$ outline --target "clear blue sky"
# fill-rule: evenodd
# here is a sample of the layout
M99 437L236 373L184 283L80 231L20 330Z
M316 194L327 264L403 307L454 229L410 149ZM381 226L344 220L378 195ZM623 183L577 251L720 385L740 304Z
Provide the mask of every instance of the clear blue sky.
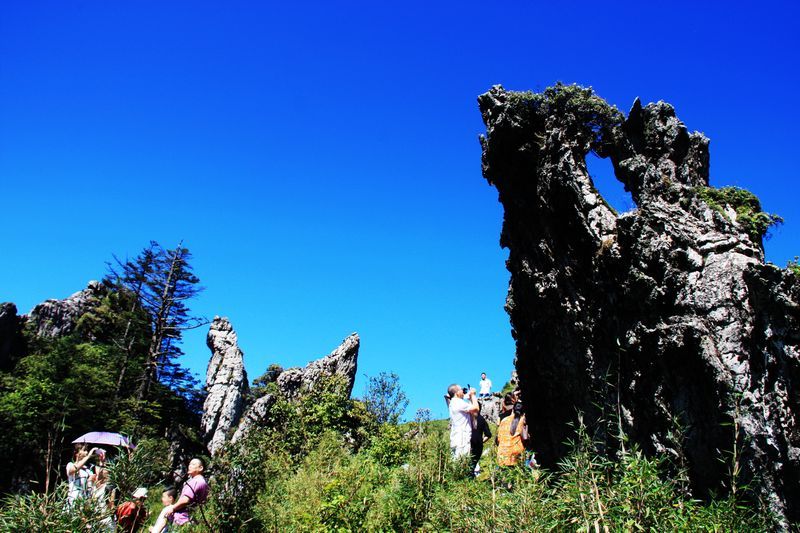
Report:
M172 248L182 239L195 255L194 268L207 289L192 306L199 315L228 315L237 331L251 378L260 375L270 362L299 366L332 350L353 330L363 338L356 395L363 391L363 375L395 370L412 400L408 415L423 406L444 415L443 391L451 381L476 383L483 369L500 386L512 370L514 346L503 307L508 279L498 242L502 215L495 191L481 178L478 135L483 129L475 97L497 82L512 90L542 89L558 80L590 85L625 112L635 98L671 101L686 125L711 137L711 184L748 187L787 221L766 244L768 259L782 266L800 252L800 213L795 186L800 89L798 8L795 2L575 2L269 3L35 1L4 2L0 20L0 178L3 220L0 301L14 301L23 313L45 298L63 298L102 275L111 255L135 255L152 239ZM203 376L208 357L203 330L185 336L186 365ZM607 180L608 164L592 165L613 204L626 208L626 198Z

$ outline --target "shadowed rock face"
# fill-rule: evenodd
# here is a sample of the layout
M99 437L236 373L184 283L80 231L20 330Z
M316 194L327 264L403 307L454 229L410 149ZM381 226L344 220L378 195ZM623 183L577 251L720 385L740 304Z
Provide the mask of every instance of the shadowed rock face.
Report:
M22 335L22 320L17 314L17 307L12 303L0 303L0 370L9 370L13 365L14 359L21 354L24 349L24 339Z
M211 324L207 338L207 344L212 353L208 366L206 380L207 396L204 402L203 414L201 420L201 428L210 453L214 456L224 444L230 432L237 427L244 407L245 397L249 389L248 381L243 361L243 352L239 349L237 336L228 319L216 316Z
M765 499L778 514L796 520L800 511L800 436L796 417L800 411L800 285L795 274L764 264L762 241L699 199L695 187L708 185L708 140L700 133L689 133L670 105L661 102L642 107L637 99L627 118L593 123L563 93L547 103L543 96L524 96L496 87L478 98L488 135L482 137L484 177L497 188L505 213L500 245L509 249L507 268L512 273L506 305L516 343L516 363L538 459L552 467L564 454L579 410L593 433L610 449L618 444L612 434L619 426L647 453L665 453L689 470L696 496L723 487L731 461L723 462L735 442L741 452L742 482L752 482L756 495ZM584 161L589 149L612 160L616 174L637 203L637 209L618 216L594 188ZM601 99L582 97L592 105L609 107Z

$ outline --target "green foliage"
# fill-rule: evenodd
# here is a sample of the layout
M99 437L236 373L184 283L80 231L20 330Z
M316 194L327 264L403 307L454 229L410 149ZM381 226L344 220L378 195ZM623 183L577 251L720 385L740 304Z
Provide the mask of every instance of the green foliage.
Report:
M766 237L770 227L782 223L783 219L779 215L763 212L758 198L752 193L744 189L737 187L728 186L717 189L712 187L700 187L696 189L697 195L710 207L721 214L725 218L730 220L730 215L725 208L729 207L736 213L735 220L755 242L760 243L762 238Z
M624 116L616 107L609 104L603 99L596 95L591 87L582 87L576 84L568 85L559 82L539 93L527 92L510 92L510 103L531 113L530 120L541 125L552 117L558 117L558 126L565 129L569 136L576 139L580 147L586 154L590 149L602 157L606 155L606 145L610 143L610 136L615 128L622 124Z
M412 448L410 441L406 439L402 428L393 424L383 424L378 431L372 438L369 445L368 453L380 464L386 466L399 466L405 462Z
M266 372L252 381L252 385L250 388L250 395L253 400L257 399L269 393L273 394L278 392L276 381L278 377L283 371L283 367L274 363L270 364Z
M72 334L54 339L37 337L31 321L23 332L27 349L6 372L0 372L0 434L0 454L16 460L0 463L0 492L32 488L52 490L63 473L71 451L70 441L83 433L97 430L118 431L138 439L179 433L187 443L199 444L197 430L202 397L188 371L177 363L181 325L196 324L187 314L187 298L197 293L194 288L178 288L170 294L181 301L179 308L165 315L162 339L152 351L155 322L148 310L153 311L152 290L169 288L153 264L159 254L149 253L159 247L154 242L144 255L126 266L143 267L140 271L126 270L118 276L111 274L98 290L93 306L79 318ZM191 285L197 282L188 263L188 251L180 247L180 280ZM146 394L142 394L142 385L152 370L151 353L157 354L157 379L150 381ZM150 257L150 263L141 257Z
M380 372L377 376L369 377L363 401L368 411L374 415L379 424L397 424L407 408L409 401L399 382L399 377L396 373Z
M800 264L799 262L800 258L796 257L792 260L788 261L787 265L787 269L796 276L800 277Z
M513 392L515 388L515 386L509 381L508 380L503 387L500 392L500 395L504 397L505 395Z
M259 456L247 468L259 472L258 486L237 501L253 503L247 522L235 526L244 531L340 531L435 530L439 531L584 530L748 530L759 531L772 529L770 520L734 497L703 504L686 496L678 481L667 478L662 458L647 458L635 448L615 459L600 455L584 429L579 427L571 453L561 464L558 472L546 473L523 467L499 469L492 454L484 458L482 478L472 480L467 463L454 463L450 457L448 434L444 425L422 420L400 426L386 425L358 452L344 442L340 433L325 431L313 446L291 460L279 440L271 440L262 434L260 443L252 442L239 452ZM397 440L404 441L401 460L394 452ZM223 478L241 479L226 474Z
M110 520L111 511L99 505L92 499L79 499L70 507L67 503L68 486L63 482L56 490L46 494L33 492L21 495L7 495L0 504L0 530L8 532L24 532L39 533L108 530L104 523Z
M120 491L124 495L131 495L138 487L150 487L160 480L165 478L171 466L167 461L165 451L170 446L164 439L143 439L132 453L121 448L116 457L109 461L106 467L109 473L109 483Z

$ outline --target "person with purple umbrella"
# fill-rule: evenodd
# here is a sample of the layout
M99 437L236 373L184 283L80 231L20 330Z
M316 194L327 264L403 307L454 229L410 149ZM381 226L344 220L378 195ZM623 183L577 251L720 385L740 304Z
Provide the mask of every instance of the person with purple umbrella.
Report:
M91 495L90 478L92 475L91 470L87 467L87 463L91 457L95 454L97 448L93 448L88 451L86 444L77 444L73 454L73 460L66 465L66 471L69 485L67 501L71 507L78 498L84 498Z

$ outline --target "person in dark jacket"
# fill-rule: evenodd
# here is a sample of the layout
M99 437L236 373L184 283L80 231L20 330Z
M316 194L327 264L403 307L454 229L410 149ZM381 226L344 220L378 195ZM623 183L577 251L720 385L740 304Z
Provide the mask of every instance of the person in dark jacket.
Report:
M470 444L470 448L473 472L474 477L478 475L480 471L479 461L482 455L484 443L488 441L492 435L487 422L481 414L480 410L472 416L472 430Z

